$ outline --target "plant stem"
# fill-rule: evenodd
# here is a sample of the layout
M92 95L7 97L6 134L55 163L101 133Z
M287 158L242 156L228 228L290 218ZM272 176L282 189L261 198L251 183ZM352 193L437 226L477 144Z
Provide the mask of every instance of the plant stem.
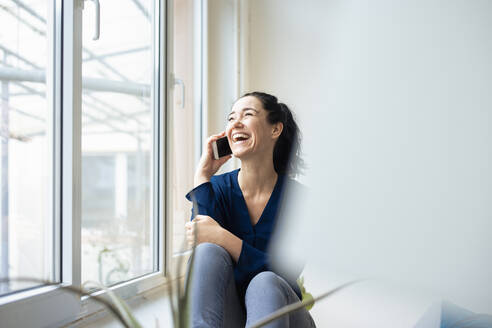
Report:
M56 286L65 290L71 292L80 296L87 296L92 299L102 304L107 307L126 328L132 328L126 321L121 314L111 302L107 300L100 296L96 296L89 293L80 288L75 287L70 285L62 285L62 284L44 280L34 278L22 277L17 278L12 278L0 279L0 283L12 281L25 282L33 282L42 284L48 286Z
M315 302L334 294L339 291L356 283L363 280L354 280L343 284L315 298L287 305L272 313L263 319L259 321L248 328L257 328L262 327L267 324L285 315L301 309L306 306L313 304Z

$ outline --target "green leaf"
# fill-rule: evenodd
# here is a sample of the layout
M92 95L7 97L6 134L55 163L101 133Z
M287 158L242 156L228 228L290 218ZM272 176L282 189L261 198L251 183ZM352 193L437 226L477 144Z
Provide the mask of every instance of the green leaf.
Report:
M297 279L297 283L300 289L302 296L302 302L306 303L307 302L309 304L304 307L308 310L309 312L315 304L312 294L307 292L304 286L304 278L305 277L301 276Z

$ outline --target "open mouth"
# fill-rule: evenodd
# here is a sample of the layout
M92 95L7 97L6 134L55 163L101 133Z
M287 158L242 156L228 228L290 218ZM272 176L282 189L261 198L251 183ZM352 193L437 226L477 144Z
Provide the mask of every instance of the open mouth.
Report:
M249 139L250 137L249 135L242 133L235 133L232 135L232 139L233 143L240 143L245 141Z

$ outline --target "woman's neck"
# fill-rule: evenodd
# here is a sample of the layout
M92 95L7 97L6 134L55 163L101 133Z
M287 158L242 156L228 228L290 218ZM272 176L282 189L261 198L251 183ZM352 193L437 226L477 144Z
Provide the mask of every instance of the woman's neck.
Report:
M273 159L261 161L255 160L241 160L241 170L239 171L238 180L239 184L244 195L248 195L262 193L266 192L271 193L277 181L277 174L274 168Z

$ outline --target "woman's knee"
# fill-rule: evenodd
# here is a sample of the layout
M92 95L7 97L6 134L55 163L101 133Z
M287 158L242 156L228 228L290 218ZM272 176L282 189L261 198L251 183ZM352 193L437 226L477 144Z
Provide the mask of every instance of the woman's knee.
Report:
M228 252L222 247L212 243L201 243L196 247L194 251L195 261L198 262L205 262L208 266L214 263L227 264L232 265L232 260Z
M205 242L207 243L202 243L196 246L195 250L195 254L204 254L213 256L216 255L221 256L225 254L223 253L227 254L227 251L222 247L216 244Z
M284 283L283 279L273 272L269 271L265 271L256 275L250 282L248 286L247 291L263 291L275 289L278 289L283 291L284 287L283 285Z

